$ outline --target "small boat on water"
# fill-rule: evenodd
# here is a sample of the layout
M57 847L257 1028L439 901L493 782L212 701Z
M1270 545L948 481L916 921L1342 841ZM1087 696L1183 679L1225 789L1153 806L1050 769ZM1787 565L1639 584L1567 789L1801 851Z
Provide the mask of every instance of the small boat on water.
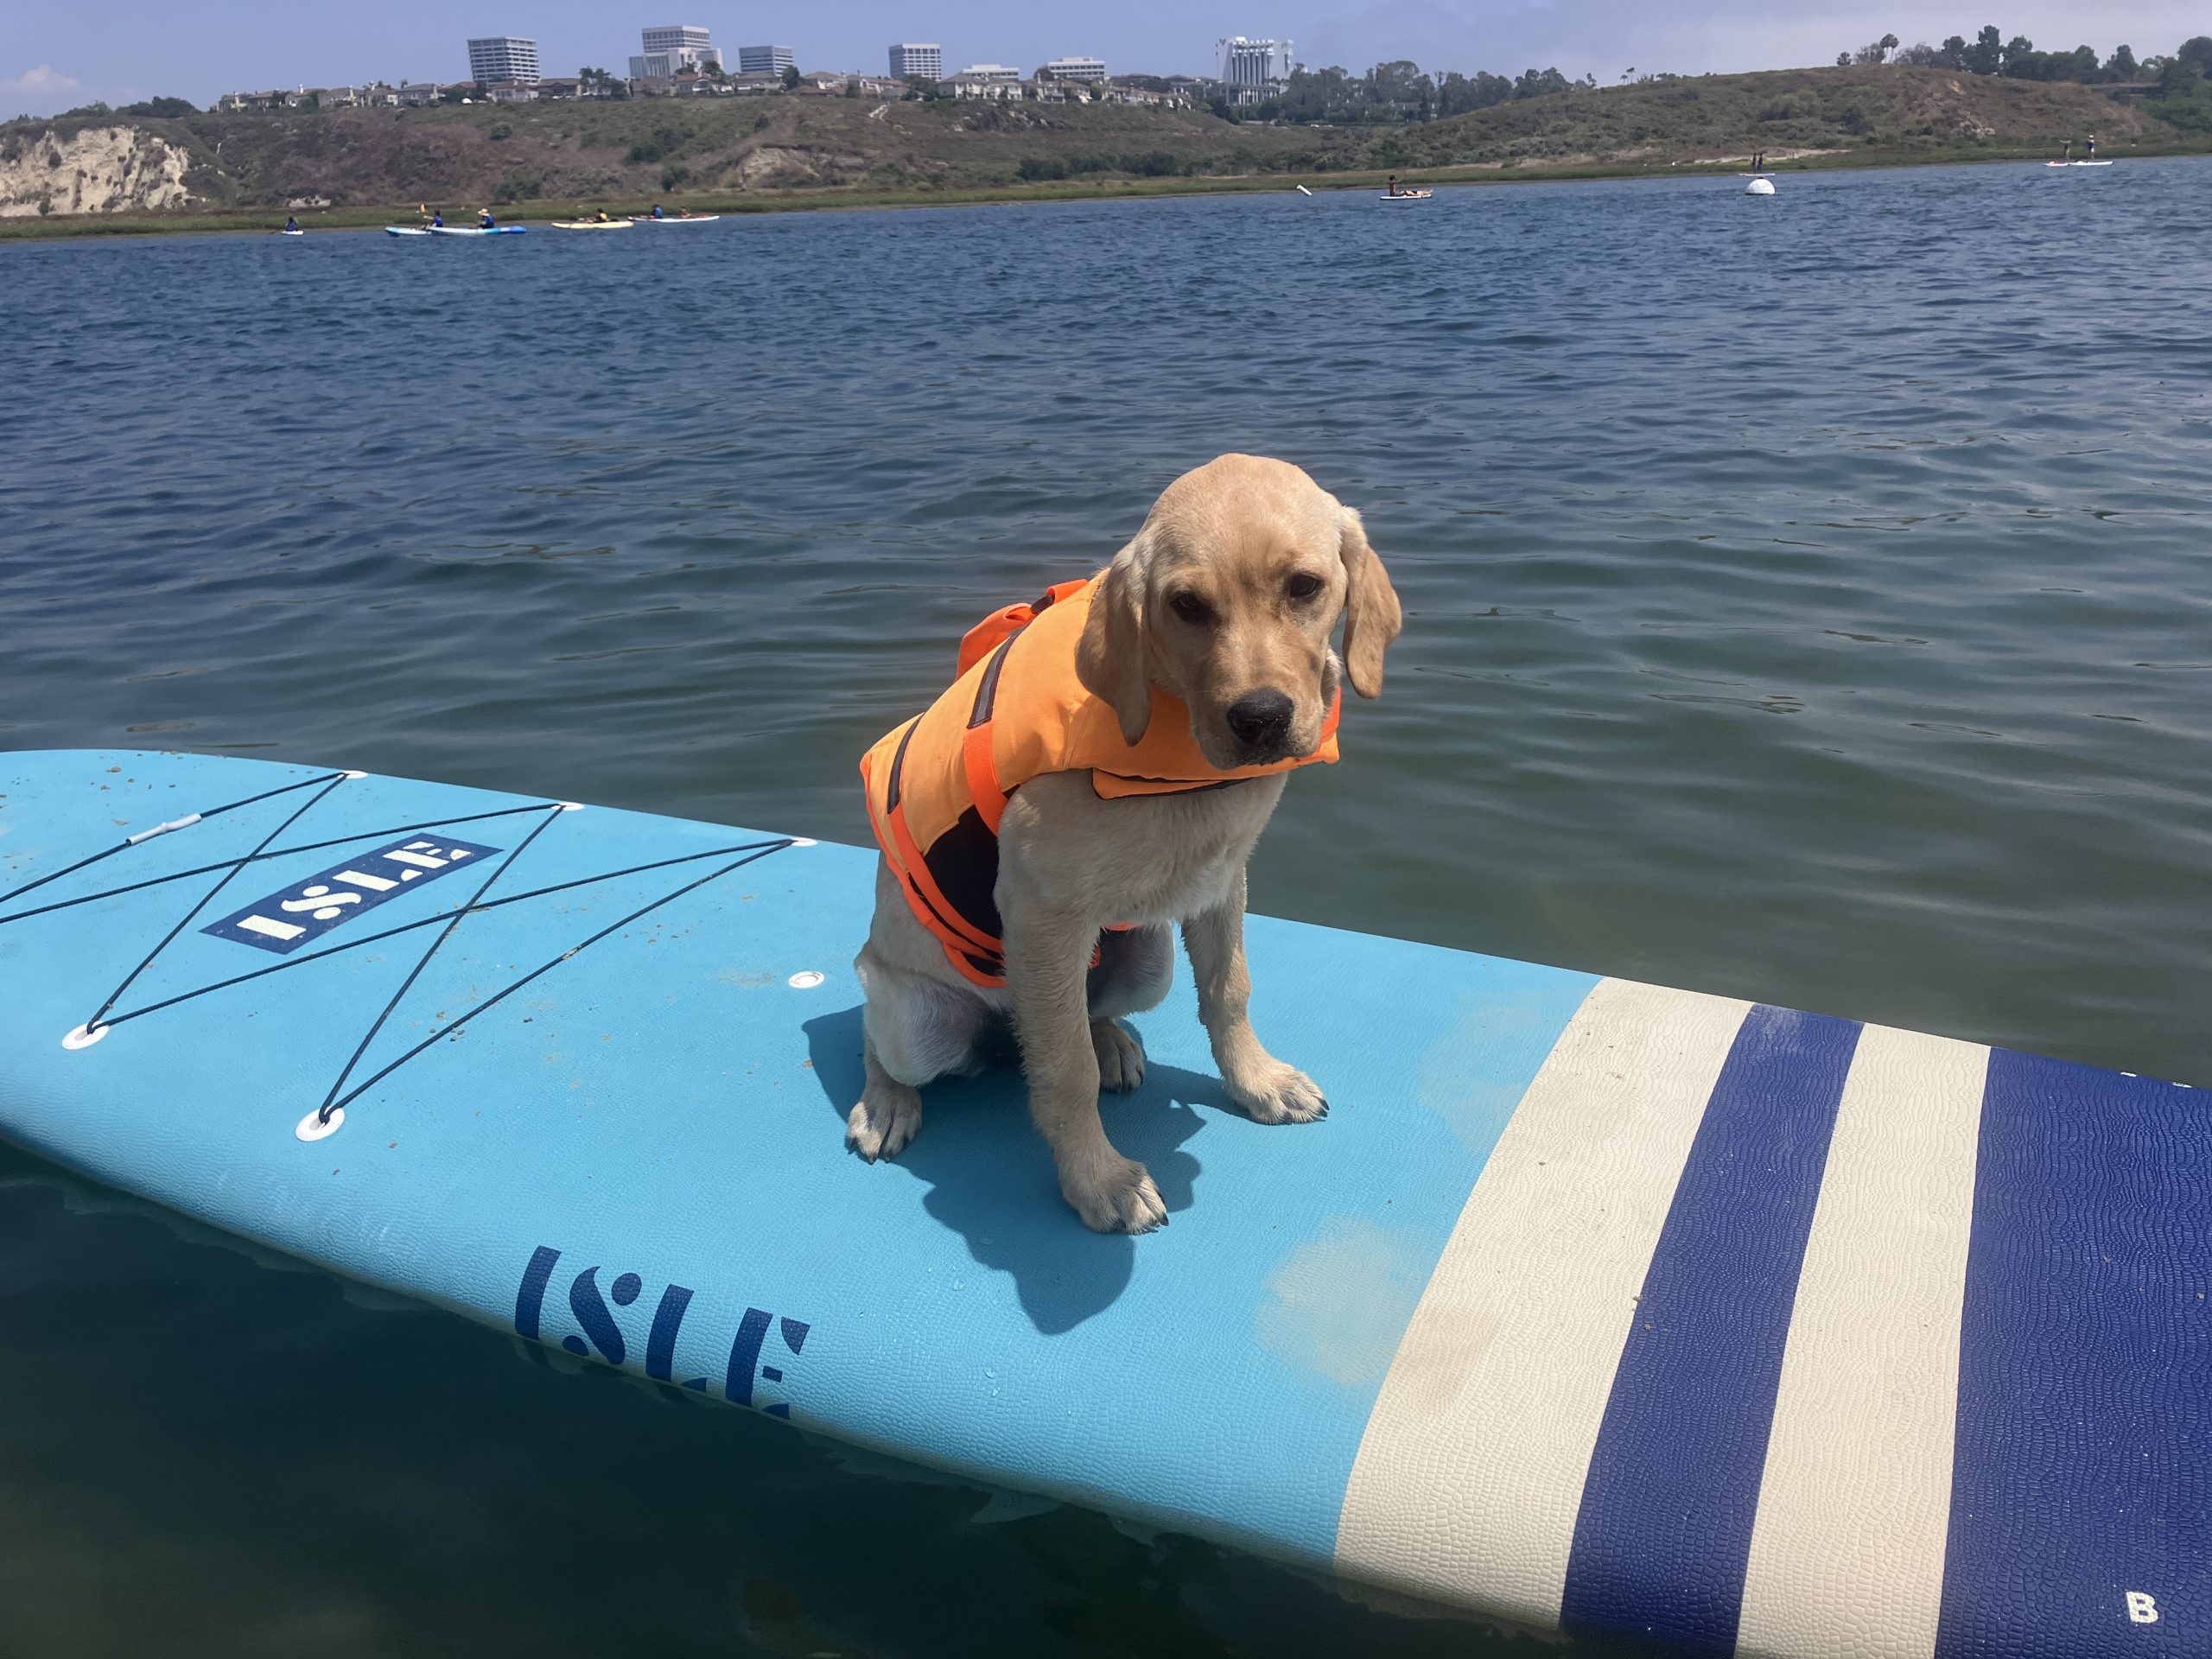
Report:
M631 216L628 222L659 226L679 225L698 225L716 222L721 216L718 214L665 215L657 218L649 214Z
M567 231L598 231L627 229L632 221L627 219L551 221L551 228Z
M284 229L273 233L279 236L296 237L304 236L306 232L302 229Z
M1378 193L1378 199L1389 201L1405 201L1425 200L1431 199L1434 194L1432 189L1422 188L1392 192Z
M462 237L475 237L524 234L527 227L518 226L435 226L428 227L427 233L434 236Z
M2100 161L2080 160L2076 161L2047 161L2044 165L2050 168L2108 167L2113 164L2110 160Z
M388 226L385 227L385 234L398 237L426 237L431 233L428 226Z

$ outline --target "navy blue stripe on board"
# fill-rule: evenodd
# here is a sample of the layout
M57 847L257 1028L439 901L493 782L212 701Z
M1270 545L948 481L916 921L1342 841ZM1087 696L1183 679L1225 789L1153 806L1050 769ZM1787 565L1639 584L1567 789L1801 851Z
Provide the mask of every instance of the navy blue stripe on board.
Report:
M1747 1014L1708 1101L1645 1278L1586 1478L1567 1573L1560 1621L1570 1628L1635 1635L1696 1651L1733 1651L1754 1519L1791 1312L1840 1100L1862 1027L1857 1023L1758 1005Z
M1965 1287L1951 1510L1936 1650L1940 1659L2081 1659L2212 1653L2212 1092L1995 1050L1986 1084Z

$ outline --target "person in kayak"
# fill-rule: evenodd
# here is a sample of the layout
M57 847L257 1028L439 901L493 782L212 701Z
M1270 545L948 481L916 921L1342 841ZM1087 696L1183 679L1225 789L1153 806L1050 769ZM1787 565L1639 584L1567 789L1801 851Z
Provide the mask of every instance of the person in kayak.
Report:
M285 229L286 232L297 232L300 228L297 224L296 217L288 215Z
M657 219L667 217L659 203L655 203L651 211L651 217Z
M496 228L496 222L491 209L487 207L480 210L480 219L479 228L486 230Z
M441 209L432 213L429 222L432 228L443 228L444 223Z

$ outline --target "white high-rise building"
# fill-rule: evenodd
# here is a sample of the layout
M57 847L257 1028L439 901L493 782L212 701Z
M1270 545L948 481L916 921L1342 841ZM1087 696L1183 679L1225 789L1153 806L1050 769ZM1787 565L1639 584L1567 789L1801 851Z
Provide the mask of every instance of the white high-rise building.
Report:
M780 74L796 67L794 49L787 46L777 45L756 45L738 48L740 73L745 74Z
M1037 73L1038 79L1096 83L1103 81L1107 77L1106 65L1103 60L1095 57L1064 56L1051 60L1040 67Z
M666 79L703 66L722 67L721 51L712 44L709 28L695 25L645 27L641 31L642 53L630 57L632 79Z
M1239 35L1216 41L1216 79L1233 87L1258 89L1287 82L1292 72L1292 41L1287 39L1250 39Z
M469 38L467 47L471 79L488 85L505 83L535 84L540 78L537 42L533 40L512 37Z
M943 79L943 54L941 46L935 43L898 43L889 48L889 73L894 79L918 78L936 80Z

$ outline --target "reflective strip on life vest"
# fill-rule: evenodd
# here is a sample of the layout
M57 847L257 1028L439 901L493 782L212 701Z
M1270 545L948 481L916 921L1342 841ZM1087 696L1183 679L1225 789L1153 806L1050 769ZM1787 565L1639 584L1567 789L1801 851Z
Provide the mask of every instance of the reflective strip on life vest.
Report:
M963 741L963 765L971 798L983 824L996 837L1008 797L1000 785L994 753L994 720L997 686L1007 654L1020 633L1016 632L1000 645L982 676Z

